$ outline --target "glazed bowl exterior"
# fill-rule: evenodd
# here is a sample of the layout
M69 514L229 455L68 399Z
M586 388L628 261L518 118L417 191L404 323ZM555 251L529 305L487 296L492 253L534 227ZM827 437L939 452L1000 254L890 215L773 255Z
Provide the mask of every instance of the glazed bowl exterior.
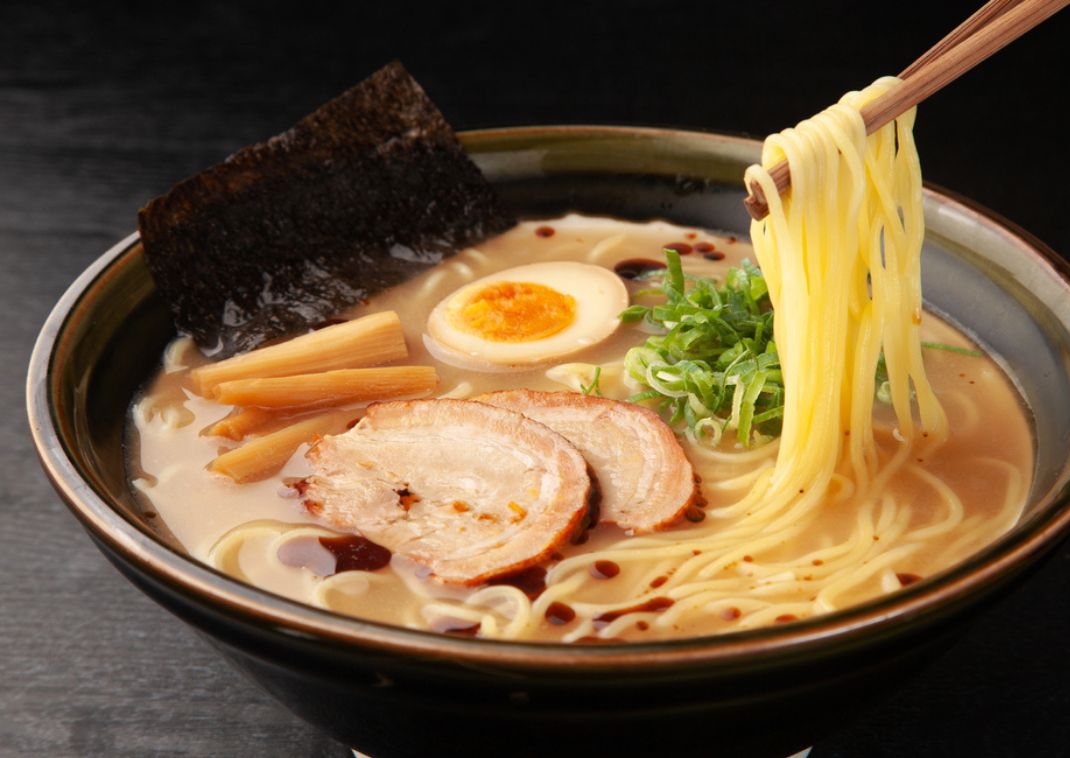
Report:
M44 325L31 360L27 388L29 417L39 456L54 486L104 554L139 588L209 637L229 660L305 719L374 758L401 756L638 754L641 750L674 755L786 755L818 739L943 649L992 596L1007 590L1070 530L1070 277L1065 263L1041 243L983 210L930 187L925 194L927 233L923 275L927 306L969 331L1004 363L1035 415L1037 463L1029 506L1015 530L959 566L884 598L836 613L773 628L712 637L606 646L519 643L448 637L339 616L247 586L190 559L162 526L143 516L131 493L124 465L123 430L132 397L156 369L173 327L145 266L136 234L104 253L70 288ZM531 127L465 133L461 140L510 206L521 216L544 217L570 211L640 220L659 218L746 235L749 220L742 206L742 169L758 157L758 142L726 135L620 127Z

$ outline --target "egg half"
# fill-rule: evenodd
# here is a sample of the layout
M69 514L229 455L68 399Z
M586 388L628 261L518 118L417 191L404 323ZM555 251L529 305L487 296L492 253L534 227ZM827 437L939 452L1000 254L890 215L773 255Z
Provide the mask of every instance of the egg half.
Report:
M618 314L628 306L629 296L624 284L615 273L599 266L575 262L543 262L513 268L482 278L456 290L437 305L428 318L426 342L432 353L445 362L479 370L526 368L547 364L585 349L608 338L620 324Z

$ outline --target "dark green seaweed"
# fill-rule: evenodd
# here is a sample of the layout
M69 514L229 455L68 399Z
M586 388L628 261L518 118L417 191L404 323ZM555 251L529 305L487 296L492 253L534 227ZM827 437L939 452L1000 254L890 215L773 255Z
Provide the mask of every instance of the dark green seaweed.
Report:
M246 147L222 162L176 185L170 192L149 202L139 213L139 229L150 271L181 332L190 334L202 349L220 358L249 349L266 341L305 330L369 296L412 277L460 249L511 227L516 221L503 210L493 189L464 151L442 114L400 64L395 61L307 116L289 130L262 143Z

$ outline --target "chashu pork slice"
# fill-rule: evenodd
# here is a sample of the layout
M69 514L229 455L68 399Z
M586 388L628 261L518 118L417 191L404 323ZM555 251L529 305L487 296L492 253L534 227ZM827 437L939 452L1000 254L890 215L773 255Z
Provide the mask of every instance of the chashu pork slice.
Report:
M539 392L527 390L509 390L480 395L476 400L522 413L560 433L577 447L594 470L601 492L600 519L633 533L645 533L664 528L680 521L690 507L703 505L698 482L692 467L674 433L656 413L639 405L571 392Z
M585 526L592 486L585 459L569 441L555 431L517 412L470 401L439 399L379 403L371 406L358 424L346 433L323 438L306 453L314 472L302 486L307 510L336 527L355 532L430 569L433 576L445 582L473 585L520 570L543 560Z

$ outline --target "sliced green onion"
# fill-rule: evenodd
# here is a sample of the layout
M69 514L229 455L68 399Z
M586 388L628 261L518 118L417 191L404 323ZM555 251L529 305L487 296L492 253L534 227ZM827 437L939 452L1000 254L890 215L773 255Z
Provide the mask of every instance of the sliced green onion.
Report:
M773 339L773 317L765 281L757 267L748 262L727 272L723 286L712 279L684 274L678 252L666 248L666 269L653 272L660 276L664 302L648 306L632 305L621 314L622 320L632 323L641 320L661 330L642 345L628 351L623 365L628 376L649 388L628 399L638 403L659 400L659 408L672 424L685 424L689 435L705 444L718 442L724 429L735 428L738 440L745 445L778 433L783 410L783 390L779 359Z

